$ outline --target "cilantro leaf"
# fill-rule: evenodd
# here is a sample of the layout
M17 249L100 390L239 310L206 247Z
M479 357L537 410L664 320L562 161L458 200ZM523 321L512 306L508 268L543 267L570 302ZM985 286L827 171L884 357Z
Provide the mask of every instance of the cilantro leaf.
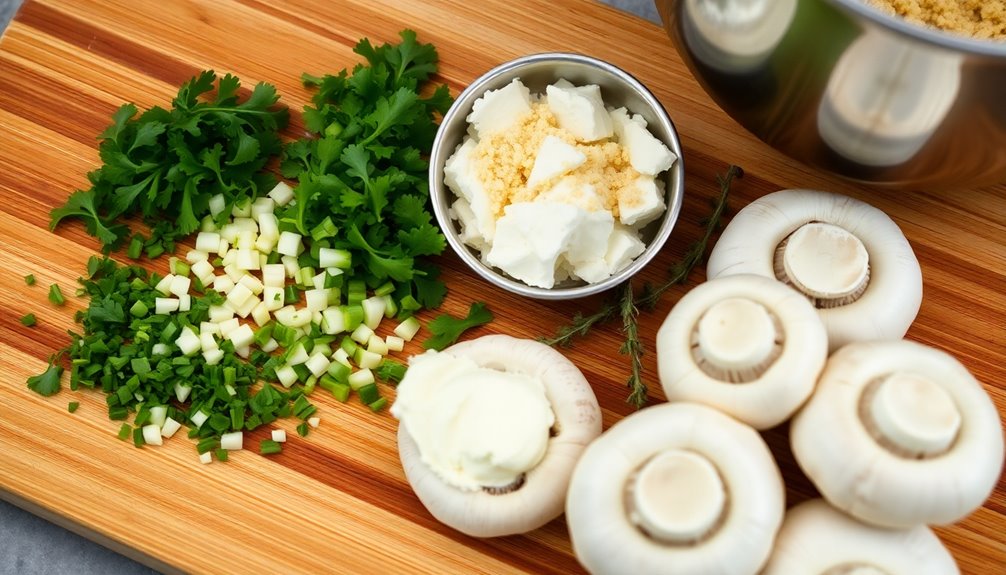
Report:
M32 376L27 379L27 387L33 391L47 397L56 394L61 388L61 377L64 370L61 366L51 363L44 373Z
M475 302L471 305L466 318L456 318L448 314L442 314L430 321L427 327L433 335L421 344L426 349L442 350L452 344L467 330L490 322L495 318L484 302Z
M113 245L119 243L126 233L121 226L108 226L102 220L95 206L95 195L87 191L78 190L69 196L66 203L61 207L50 210L50 230L54 230L60 221L67 217L79 217L85 220L88 231L94 235L105 245Z
M438 228L428 223L406 230L399 230L397 235L400 242L407 253L414 257L432 255L438 255L443 252L446 246L446 242L445 238Z
M375 370L375 374L378 378L391 384L396 385L403 379L407 370L407 366L400 362L390 359L383 359Z

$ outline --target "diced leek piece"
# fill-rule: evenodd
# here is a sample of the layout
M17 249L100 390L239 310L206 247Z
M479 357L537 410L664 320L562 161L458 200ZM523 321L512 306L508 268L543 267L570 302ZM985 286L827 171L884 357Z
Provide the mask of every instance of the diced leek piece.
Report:
M363 323L372 330L376 330L384 316L386 304L383 298L377 296L364 299L361 303L364 313L364 318Z
M254 333L251 327L246 324L242 324L236 329L230 332L226 337L231 340L235 348L239 348L249 346L254 340Z
M411 341L418 332L420 328L420 322L414 317L410 317L400 323L394 330L394 334L406 341Z
M165 423L167 415L167 406L157 405L149 408L150 418L150 422L160 427Z
M183 294L178 297L178 312L185 312L190 311L191 307L191 296L188 294Z
M154 287L155 291L159 292L165 296L170 295L171 291L170 290L171 285L174 278L173 274L168 274L161 279Z
M204 351L202 354L207 365L216 365L220 363L224 357L224 351L220 349L214 349L216 350Z
M311 356L305 363L307 367L315 377L319 377L326 372L331 362L324 352L316 351Z
M210 415L200 409L190 416L190 420L197 428L202 426L209 417Z
M275 350L279 348L279 343L275 339L271 338L259 347L263 352L270 353Z
M209 451L199 454L199 459L202 464L209 464L213 462L212 453Z
M332 248L320 248L318 256L319 266L325 268L333 267L343 269L348 269L352 266L351 253L347 250Z
M280 235L277 244L276 251L286 256L297 256L303 251L302 236L299 234L287 231L283 231Z
M325 310L328 306L328 290L324 289L311 289L304 292L305 302L306 309L307 309L313 312Z
M264 284L260 280L253 275L250 274L246 274L237 281L237 285L242 285L249 289L256 296L263 292Z
M171 438L181 427L181 423L170 417L167 417L161 427L161 433L162 437L167 438Z
M192 387L189 385L185 385L176 382L173 387L174 387L175 396L179 402L185 402L192 390Z
M270 310L264 301L259 301L251 311L251 316L258 326L265 326L271 319Z
M396 351L401 352L404 348L404 339L398 336L392 335L388 335L385 340L386 347L391 351Z
M220 448L230 451L233 450L241 450L243 446L243 431L236 431L222 434L220 438Z
M295 195L291 187L284 182L280 182L267 194L269 198L274 200L277 206L283 206L293 199Z
M142 433L144 444L153 445L162 445L163 443L160 427L159 425L151 424L142 426Z
M353 390L357 390L363 386L371 384L375 382L373 372L369 369L361 369L351 374L347 379L347 382Z
M181 334L175 340L175 344L183 354L187 356L192 355L201 349L201 342L198 335L191 326L187 326L182 329Z
M287 364L276 369L275 372L277 379L285 388L291 387L298 379L297 373L291 365Z
M224 211L226 207L226 199L223 194L216 194L209 199L208 206L211 214L215 217Z
M360 368L369 369L373 369L380 365L383 356L367 350L361 347L359 348L354 356L354 360Z
M229 334L240 326L240 321L236 318L232 317L224 321L218 322L219 330L221 337L226 338Z
M381 355L388 355L389 349L383 338L374 334L369 339L367 345L367 351Z
M356 327L350 336L354 341L365 346L369 341L370 337L375 334L371 328L364 324L361 324Z
M268 264L262 268L262 275L263 279L262 283L266 286L276 287L281 288L285 286L286 280L286 271L284 265L280 264Z
M287 436L285 430L279 429L275 429L271 431L271 439L277 443L281 443L286 442Z

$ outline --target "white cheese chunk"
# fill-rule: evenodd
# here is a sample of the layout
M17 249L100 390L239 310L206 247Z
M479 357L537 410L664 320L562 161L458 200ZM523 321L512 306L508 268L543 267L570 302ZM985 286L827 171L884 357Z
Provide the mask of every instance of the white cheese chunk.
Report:
M646 128L646 121L640 116L636 115L630 117L623 107L609 113L613 124L615 133L620 143L625 147L632 167L642 174L653 176L670 168L677 158L662 142L651 134Z
M619 219L622 224L630 226L641 227L657 218L664 212L665 208L663 201L663 191L661 187L652 177L643 175L638 178L630 185L621 190L618 197L619 213Z
M536 197L536 201L548 201L568 204L590 212L606 210L604 203L593 185L583 183L573 176L567 176L558 180L553 186Z
M553 135L548 135L542 142L536 154L532 170L527 182L528 188L532 189L539 185L571 171L586 162L586 156L575 147L565 142L561 139Z
M646 246L639 238L637 233L631 229L616 225L609 239L608 250L605 256L605 260L610 270L610 275L622 270L644 251Z
M444 183L457 195L467 201L476 222L478 231L485 241L491 241L494 235L495 227L495 220L490 199L479 176L473 168L472 154L477 144L474 139L467 139L446 162L444 170Z
M465 118L475 129L480 138L492 133L508 128L531 110L529 89L521 83L519 79L514 79L511 83L500 89L487 91L483 96L474 102L472 112Z
M487 261L517 279L535 287L550 288L554 286L556 262L560 254L566 251L579 224L586 212L565 204L546 202L519 202L507 206L497 224L496 235L492 248L487 256Z
M452 205L449 212L451 218L459 222L460 228L459 239L465 244L480 250L487 248L487 243L479 231L478 227L478 223L470 205L464 198L458 198Z
M607 211L586 212L574 231L570 241L569 248L565 254L565 259L574 266L574 272L576 264L603 259L607 253L609 238L614 228L614 219L611 213Z
M580 142L591 142L613 136L613 122L605 109L599 86L591 85L576 87L562 85L558 83L546 87L547 103L550 110L555 116L560 127L573 135Z

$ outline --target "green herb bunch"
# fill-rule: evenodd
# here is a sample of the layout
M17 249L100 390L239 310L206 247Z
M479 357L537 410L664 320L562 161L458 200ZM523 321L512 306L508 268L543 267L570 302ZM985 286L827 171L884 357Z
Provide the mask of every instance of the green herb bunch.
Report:
M372 287L391 279L396 285L396 300L410 296L423 307L438 308L447 290L437 279L438 269L421 258L442 253L446 240L434 222L428 206L427 155L436 133L436 115L445 113L453 101L446 85L439 85L427 98L420 95L423 85L437 69L437 53L433 45L417 43L414 31L403 30L400 44L386 44L376 47L364 38L354 50L368 61L348 71L322 77L303 75L304 85L319 89L303 115L306 126L315 136L288 145L280 168L283 176L297 179L296 200L278 214L282 223L293 224L300 234L330 247L346 249L352 254L352 276L362 278Z
M136 105L126 103L113 114L113 123L99 135L99 152L103 165L87 175L92 187L71 193L65 205L52 211L50 228L54 229L65 217L78 217L84 220L89 233L101 241L106 251L118 248L130 232L122 218L139 214L152 229L152 237L144 240L148 256L155 257L166 251L173 251L173 241L197 230L203 217L209 214L209 199L222 193L229 209L236 202L268 191L276 179L263 170L270 158L281 153L282 145L278 132L288 124L288 109L277 107L278 95L273 85L260 82L243 102L239 102L240 79L229 74L218 80L215 96L209 97L217 78L213 71L205 71L183 84L173 101L171 111L156 106L139 114Z

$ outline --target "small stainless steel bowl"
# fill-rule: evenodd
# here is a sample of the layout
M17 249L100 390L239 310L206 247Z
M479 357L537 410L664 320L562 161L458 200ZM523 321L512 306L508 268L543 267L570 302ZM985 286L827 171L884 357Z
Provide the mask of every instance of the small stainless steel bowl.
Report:
M491 283L514 293L538 299L557 300L578 298L602 292L619 284L643 268L659 251L670 235L679 214L683 193L684 172L681 146L674 126L663 107L650 91L631 75L609 63L583 55L566 53L544 53L522 57L494 68L477 79L461 93L443 119L434 142L430 160L429 185L436 218L451 247L472 270ZM646 120L651 133L665 144L678 157L671 169L659 176L664 180L666 209L662 217L647 225L642 231L642 239L648 248L628 266L601 282L591 284L581 281L565 281L549 289L530 286L482 262L475 251L461 242L457 223L449 216L449 208L457 196L444 185L443 171L445 163L461 143L468 129L467 119L475 101L488 91L502 88L515 78L519 78L534 93L543 93L548 85L562 78L578 85L599 84L605 104L616 108L623 106Z
M719 0L657 0L665 27L682 57L706 91L724 111L765 142L801 162L863 182L911 188L972 186L1006 181L1006 42L973 39L918 25L876 9L863 0L751 0L743 2L723 2Z

